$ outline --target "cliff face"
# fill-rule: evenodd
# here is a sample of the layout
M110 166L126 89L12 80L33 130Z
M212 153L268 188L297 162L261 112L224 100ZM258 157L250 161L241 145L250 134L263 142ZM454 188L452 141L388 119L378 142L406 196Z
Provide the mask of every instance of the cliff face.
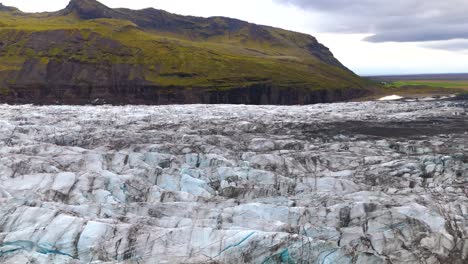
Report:
M26 14L14 8L0 6L0 101L14 103L64 103L81 104L93 102L122 103L242 103L265 104L296 104L345 100L361 96L367 92L366 83L336 60L328 49L311 36L223 17L202 18L181 16L154 9L134 10L109 8L93 0L72 0L65 9L54 13Z

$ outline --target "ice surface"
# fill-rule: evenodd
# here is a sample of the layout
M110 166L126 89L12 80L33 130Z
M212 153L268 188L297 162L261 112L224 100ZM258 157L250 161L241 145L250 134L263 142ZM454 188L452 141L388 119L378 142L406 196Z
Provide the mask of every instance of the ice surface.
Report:
M289 106L178 105L166 106L16 106L0 105L0 263L445 263L466 263L468 256L468 201L467 146L468 138L467 101L399 102L395 101Z
M397 95L389 95L391 96L386 96L379 99L377 100L382 101L386 101L399 100L405 98Z

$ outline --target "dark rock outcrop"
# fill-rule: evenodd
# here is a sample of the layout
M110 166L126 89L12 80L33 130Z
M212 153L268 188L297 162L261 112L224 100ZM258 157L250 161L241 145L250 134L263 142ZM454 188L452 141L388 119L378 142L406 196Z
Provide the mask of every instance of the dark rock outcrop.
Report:
M3 5L4 4L0 3L0 11L9 12L19 12L19 10L17 8Z
M12 104L32 103L37 104L118 104L156 104L160 105L173 104L243 104L264 105L268 104L281 105L296 105L337 102L358 98L369 94L369 90L352 88L348 89L324 89L312 90L296 89L288 87L283 88L266 85L256 85L226 90L221 89L203 88L169 87L162 87L140 84L136 81L127 81L123 79L119 85L100 86L83 84L79 86L64 85L44 85L40 84L34 85L17 85L13 87L13 92L7 95L0 95L0 100ZM122 75L129 72L125 70L129 65L120 65L120 70L116 70Z
M112 9L102 4L97 1L91 0L71 0L67 7L60 13L63 15L67 15L73 13L79 16L80 18L85 19L108 18L113 18L117 16L116 12Z

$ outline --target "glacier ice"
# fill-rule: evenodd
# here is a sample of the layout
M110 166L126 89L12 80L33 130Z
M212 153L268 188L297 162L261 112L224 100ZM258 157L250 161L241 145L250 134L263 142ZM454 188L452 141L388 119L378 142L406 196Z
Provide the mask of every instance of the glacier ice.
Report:
M383 101L296 106L188 105L153 106L64 106L0 105L0 263L137 263L465 263L468 259L468 152L467 101L438 101L416 102Z

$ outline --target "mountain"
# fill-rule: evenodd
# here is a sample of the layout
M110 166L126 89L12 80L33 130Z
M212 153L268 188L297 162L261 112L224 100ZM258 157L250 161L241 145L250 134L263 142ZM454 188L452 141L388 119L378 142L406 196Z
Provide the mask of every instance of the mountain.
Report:
M320 44L313 36L271 27L258 25L235 19L220 17L203 18L177 15L151 8L140 10L112 9L94 0L72 0L64 10L48 13L24 13L13 7L0 6L0 101L15 103L56 103L83 104L92 102L165 104L170 103L236 103L259 104L303 104L344 100L358 97L368 93L367 83L341 64L326 47Z
M0 4L0 12L19 12L21 11L16 8L14 7L5 6L1 3Z

